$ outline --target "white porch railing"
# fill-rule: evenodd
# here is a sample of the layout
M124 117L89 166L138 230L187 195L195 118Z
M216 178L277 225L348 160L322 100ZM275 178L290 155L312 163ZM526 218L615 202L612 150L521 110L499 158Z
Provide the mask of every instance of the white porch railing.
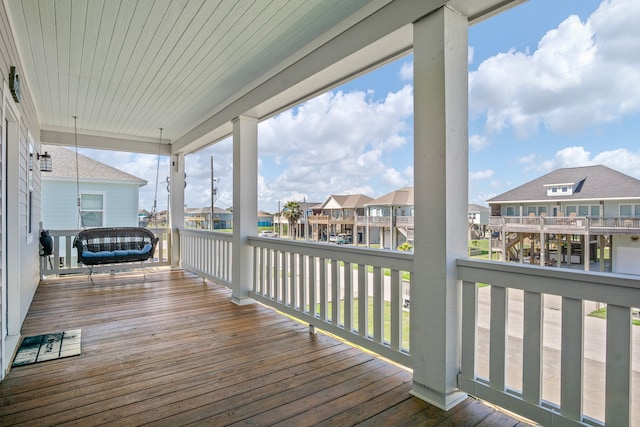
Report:
M41 276L77 273L89 273L89 268L78 265L77 258L77 251L73 246L74 237L82 230L78 229L65 229L63 230L49 230L49 234L53 239L53 255L49 257L40 256L40 268ZM145 267L170 265L171 241L169 230L165 228L149 228L155 235L159 237L159 241L153 259L144 262ZM116 269L121 270L139 267L140 263L131 263L127 264L119 264ZM94 272L114 270L114 265L105 265L92 268Z
M544 425L600 425L623 426L632 425L632 392L636 401L640 392L639 361L640 326L632 326L632 307L640 307L640 279L635 277L539 267L487 261L458 260L458 278L463 281L462 324L462 362L458 385L462 390L515 412ZM607 321L584 316L586 302L605 303L607 308ZM544 307L553 298L558 299L560 311ZM635 413L633 424L639 425L640 414ZM479 290L478 283L491 284Z
M186 269L229 287L231 286L232 274L232 234L207 230L185 229L179 229L180 243L180 250L181 266Z
M384 356L406 366L411 366L409 351L409 314L402 307L408 301L410 277L413 266L413 256L408 254L314 243L307 243L284 240L252 237L248 240L254 248L254 286L251 297L263 303Z

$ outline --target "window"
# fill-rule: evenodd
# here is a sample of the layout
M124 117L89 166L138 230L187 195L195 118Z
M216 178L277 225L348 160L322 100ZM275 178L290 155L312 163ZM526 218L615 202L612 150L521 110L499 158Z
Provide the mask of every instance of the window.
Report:
M562 193L564 193L568 192L568 188L567 186L563 186L561 189Z
M558 189L557 187L552 187L551 190L552 193L557 193Z
M640 217L640 204L627 204L623 205L620 205L620 216L623 217Z
M580 216L586 217L587 216L599 216L599 205L581 205L577 207L577 215Z
M81 194L81 218L83 227L102 227L104 224L104 196L101 194L85 194Z
M577 215L577 206L566 206L566 214L569 215L572 213L576 213Z
M507 206L509 207L506 207L506 216L515 216L515 207L511 206Z

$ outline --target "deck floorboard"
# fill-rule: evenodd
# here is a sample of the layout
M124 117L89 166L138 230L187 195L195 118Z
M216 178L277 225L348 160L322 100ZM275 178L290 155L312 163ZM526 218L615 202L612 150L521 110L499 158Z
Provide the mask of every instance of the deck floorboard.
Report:
M314 425L334 426L429 425L440 426L527 425L471 398L447 413L411 396L411 373L322 333L309 335L308 327L259 304L239 306L230 303L230 290L186 272L159 269L147 274L147 281L139 274L95 274L93 286L84 275L46 280L38 288L22 329L22 336L82 328L82 355L13 368L0 385L0 425L77 426L111 425L118 426L154 425L160 426L207 425L299 426Z

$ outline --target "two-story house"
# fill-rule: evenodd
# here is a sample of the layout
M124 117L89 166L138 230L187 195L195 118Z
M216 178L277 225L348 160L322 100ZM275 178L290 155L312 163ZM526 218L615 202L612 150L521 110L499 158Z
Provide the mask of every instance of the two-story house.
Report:
M312 227L312 235L314 240L319 241L330 241L332 237L341 234L347 234L351 235L354 243L358 243L363 242L363 236L362 232L356 230L356 217L365 215L365 205L374 199L362 194L354 194L352 195L331 195L316 209L314 209L314 215L308 218L309 225Z
M588 271L595 262L600 271L611 271L619 273L640 274L640 265L636 262L640 257L640 180L601 165L558 169L488 200L491 209L490 228L492 232L491 252L500 253L501 259L558 266L582 265Z

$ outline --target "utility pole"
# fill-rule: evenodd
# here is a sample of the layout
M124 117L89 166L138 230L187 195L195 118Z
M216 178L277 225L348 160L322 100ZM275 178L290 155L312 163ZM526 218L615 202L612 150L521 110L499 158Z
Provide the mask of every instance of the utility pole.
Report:
M211 208L209 226L209 230L214 230L214 202L216 194L217 189L215 185L214 175L214 171L213 154L210 157L210 162L211 184Z

